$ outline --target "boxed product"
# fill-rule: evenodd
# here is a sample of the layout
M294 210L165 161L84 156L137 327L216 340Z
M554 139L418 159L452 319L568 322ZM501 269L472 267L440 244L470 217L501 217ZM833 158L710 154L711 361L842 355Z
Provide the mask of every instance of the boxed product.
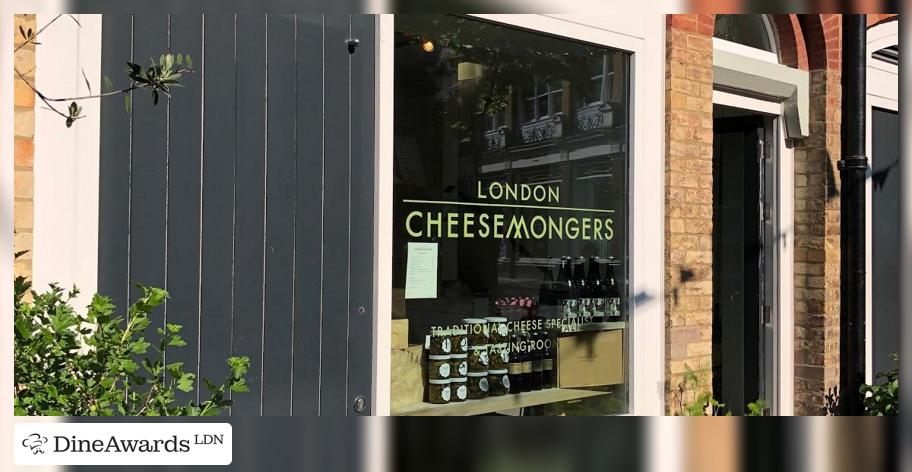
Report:
M557 341L557 364L558 384L559 388L571 388L592 387L619 384L623 383L625 374L623 348L623 330L610 330L606 331L587 331L575 333L571 335L559 337Z

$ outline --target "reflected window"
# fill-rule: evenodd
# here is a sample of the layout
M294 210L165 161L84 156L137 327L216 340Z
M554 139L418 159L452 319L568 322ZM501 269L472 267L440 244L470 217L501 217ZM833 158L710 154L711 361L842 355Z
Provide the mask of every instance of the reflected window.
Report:
M755 14L721 14L715 16L715 22L714 37L758 49L775 53L774 44L772 40L772 27L765 15Z
M394 178L392 293L393 333L391 410L394 415L470 415L499 413L529 415L600 415L628 413L630 372L628 270L629 53L470 18L447 15L395 15Z

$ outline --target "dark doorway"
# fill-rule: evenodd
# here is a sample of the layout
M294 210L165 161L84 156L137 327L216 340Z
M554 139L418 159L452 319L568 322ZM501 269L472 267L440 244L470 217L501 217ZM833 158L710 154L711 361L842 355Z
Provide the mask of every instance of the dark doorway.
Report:
M873 337L872 348L873 374L894 368L896 364L891 358L891 354L899 352L899 306L898 258L899 184L899 142L898 113L874 107L872 111L871 133L872 153L872 320Z
M734 415L744 414L747 404L764 396L763 354L764 290L765 268L763 251L764 219L769 220L769 215L764 213L764 166L767 117L718 107L715 111L713 156L714 172L713 289L713 395Z

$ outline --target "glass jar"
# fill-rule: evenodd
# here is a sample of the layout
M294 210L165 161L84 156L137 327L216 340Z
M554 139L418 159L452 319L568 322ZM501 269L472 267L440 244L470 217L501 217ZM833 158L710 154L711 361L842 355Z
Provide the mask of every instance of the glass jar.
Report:
M468 355L463 353L464 354L452 354L450 357L450 375L457 377L465 377L468 372Z
M468 397L470 399L479 399L486 398L489 394L489 387L488 372L469 372L467 375Z
M451 375L450 355L428 355L428 379L448 379Z
M461 402L465 401L468 397L468 392L467 377L458 377L450 379L451 397L450 402Z
M451 392L450 379L436 379L428 381L428 402L434 404L448 404L451 400Z
M475 346L469 347L468 358L468 370L471 372L480 372L488 370L489 364L488 345L483 345L481 346Z
M489 370L498 370L507 369L510 361L509 349L509 345L506 341L502 343L490 345L488 352Z
M487 321L489 334L489 339L492 344L498 344L508 342L509 331L506 317L486 317L485 320Z
M451 330L438 329L432 331L429 337L429 346L427 346L429 354L434 355L449 355L452 351Z
M499 370L492 370L488 372L488 381L490 390L489 393L490 396L502 396L506 394L510 391L510 382L507 368Z
M451 339L452 341L452 352L455 354L464 354L468 352L468 337L467 335L468 331L466 327L456 328L452 329Z
M489 328L486 320L482 318L466 318L462 320L466 324L467 332L467 342L469 347L476 346L487 345L489 337Z

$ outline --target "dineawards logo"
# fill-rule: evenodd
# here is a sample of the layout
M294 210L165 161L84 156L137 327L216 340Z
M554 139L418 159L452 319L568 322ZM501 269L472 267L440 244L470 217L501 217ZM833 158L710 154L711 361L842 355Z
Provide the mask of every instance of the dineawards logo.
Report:
M21 465L229 465L232 460L232 425L225 423L17 423L14 430L15 446L15 463Z

